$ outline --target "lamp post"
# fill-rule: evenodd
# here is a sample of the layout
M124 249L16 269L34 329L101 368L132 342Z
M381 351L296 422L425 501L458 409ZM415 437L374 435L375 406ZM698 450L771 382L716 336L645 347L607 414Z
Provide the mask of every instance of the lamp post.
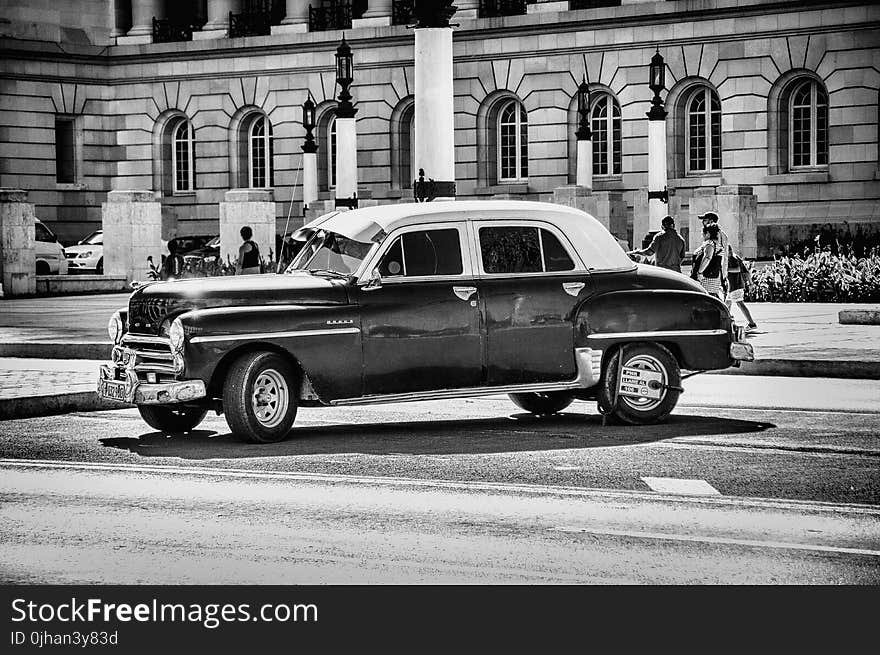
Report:
M316 125L315 104L309 95L302 106L302 123L306 133L305 141L302 146L303 154L303 210L307 208L318 199L317 172L317 145L314 138L313 131Z
M577 91L578 128L575 133L577 142L576 177L577 185L592 191L593 163L592 136L589 125L590 115L590 92L589 87L584 78Z
M659 93L665 89L665 62L658 48L651 60L649 68L649 87L654 93L651 108L647 115L649 121L648 130L648 195L649 231L660 231L662 218L667 214L668 196L667 179L666 130L666 113Z
M353 58L351 48L347 43L344 34L336 53L336 81L340 88L336 113L336 151L335 155L336 177L335 203L337 207L357 208L357 157L355 117L357 110L351 102L352 98L349 89L353 81Z
M449 21L456 11L450 0L437 0L437 2L415 2L413 12L416 20L415 35L415 170L424 170L424 177L431 179L431 195L437 199L455 199L455 153L452 30ZM426 195L421 184L417 184L414 193L417 197Z

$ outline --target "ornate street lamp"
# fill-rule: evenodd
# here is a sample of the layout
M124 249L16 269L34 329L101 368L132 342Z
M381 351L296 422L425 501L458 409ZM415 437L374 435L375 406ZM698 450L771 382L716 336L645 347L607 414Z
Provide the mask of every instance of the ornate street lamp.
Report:
M340 118L353 118L357 111L351 103L352 96L349 92L349 88L353 81L353 59L351 49L347 43L344 34L342 40L336 52L336 82L342 88L338 97L339 101L336 114Z
M576 136L577 140L591 140L591 131L589 125L590 101L590 92L589 87L584 78L577 91L578 128L576 132Z
M306 131L305 143L302 147L303 151L307 153L315 153L318 149L313 135L313 131L316 126L315 105L310 95L302 106L302 122L303 126Z
M652 100L652 106L648 114L649 120L660 120L664 119L667 113L663 107L663 102L660 96L660 92L665 89L665 62L658 48L651 60L649 68L649 87L654 93L654 97Z

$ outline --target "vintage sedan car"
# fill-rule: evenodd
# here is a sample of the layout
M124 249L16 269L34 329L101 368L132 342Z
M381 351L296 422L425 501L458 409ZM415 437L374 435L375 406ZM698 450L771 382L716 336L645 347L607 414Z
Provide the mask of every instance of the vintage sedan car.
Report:
M578 210L553 204L513 201L457 201L382 206L326 214L301 229L305 244L284 274L195 279L149 284L132 294L128 308L115 314L109 322L113 362L100 368L99 395L137 405L148 425L167 432L184 432L195 428L211 408L225 413L231 432L250 442L275 442L289 436L299 405L351 405L508 394L519 407L536 414L553 414L577 399L595 399L601 412L629 424L650 424L667 418L682 391L680 370L723 369L753 356L724 304L688 277L651 266L635 265L600 222Z

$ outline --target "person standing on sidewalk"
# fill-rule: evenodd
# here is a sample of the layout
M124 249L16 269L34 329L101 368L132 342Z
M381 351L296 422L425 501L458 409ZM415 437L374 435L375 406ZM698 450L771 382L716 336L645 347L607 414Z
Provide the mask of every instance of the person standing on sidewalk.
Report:
M237 267L237 275L257 274L261 273L260 260L260 253L257 244L252 239L253 234L252 230L249 226L245 226L239 231L244 243L240 246Z
M721 283L725 294L727 290L729 264L728 260L729 236L720 228L718 215L714 212L706 212L699 217L703 224L704 228L709 225L715 225L718 229L718 245L721 250Z
M749 310L744 301L744 294L751 286L751 274L746 262L740 257L730 248L728 255L729 266L728 271L728 290L725 301L730 311L734 302L735 302L746 319L748 323L748 329L753 330L758 328Z
M722 259L719 242L719 227L714 224L710 224L703 228L704 243L695 251L692 272L691 276L699 282L708 293L724 301L724 294L722 290L721 269Z
M657 266L681 273L681 263L686 253L686 244L675 228L674 218L668 214L661 220L662 231L656 234L646 248L628 251L627 255L654 255Z

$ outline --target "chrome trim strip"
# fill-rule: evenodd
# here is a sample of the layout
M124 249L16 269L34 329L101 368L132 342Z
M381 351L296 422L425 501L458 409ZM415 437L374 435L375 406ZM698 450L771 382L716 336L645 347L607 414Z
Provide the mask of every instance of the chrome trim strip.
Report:
M133 343L146 343L162 345L170 348L170 340L166 337L126 333L122 338L122 344Z
M294 337L317 336L345 334L358 334L362 331L356 327L349 328L322 329L279 332L253 333L200 336L189 339L192 344L211 342L265 339L290 338Z
M609 339L632 338L673 337L712 336L728 335L727 331L723 329L705 329L703 330L678 330L656 331L633 332L597 333L590 334L587 338L592 339Z
M576 348L575 353L577 368L577 375L574 380L548 383L536 383L455 389L450 389L348 398L330 401L330 405L363 405L426 400L433 400L472 397L511 393L541 392L584 389L597 385L601 375L602 351L589 348Z

